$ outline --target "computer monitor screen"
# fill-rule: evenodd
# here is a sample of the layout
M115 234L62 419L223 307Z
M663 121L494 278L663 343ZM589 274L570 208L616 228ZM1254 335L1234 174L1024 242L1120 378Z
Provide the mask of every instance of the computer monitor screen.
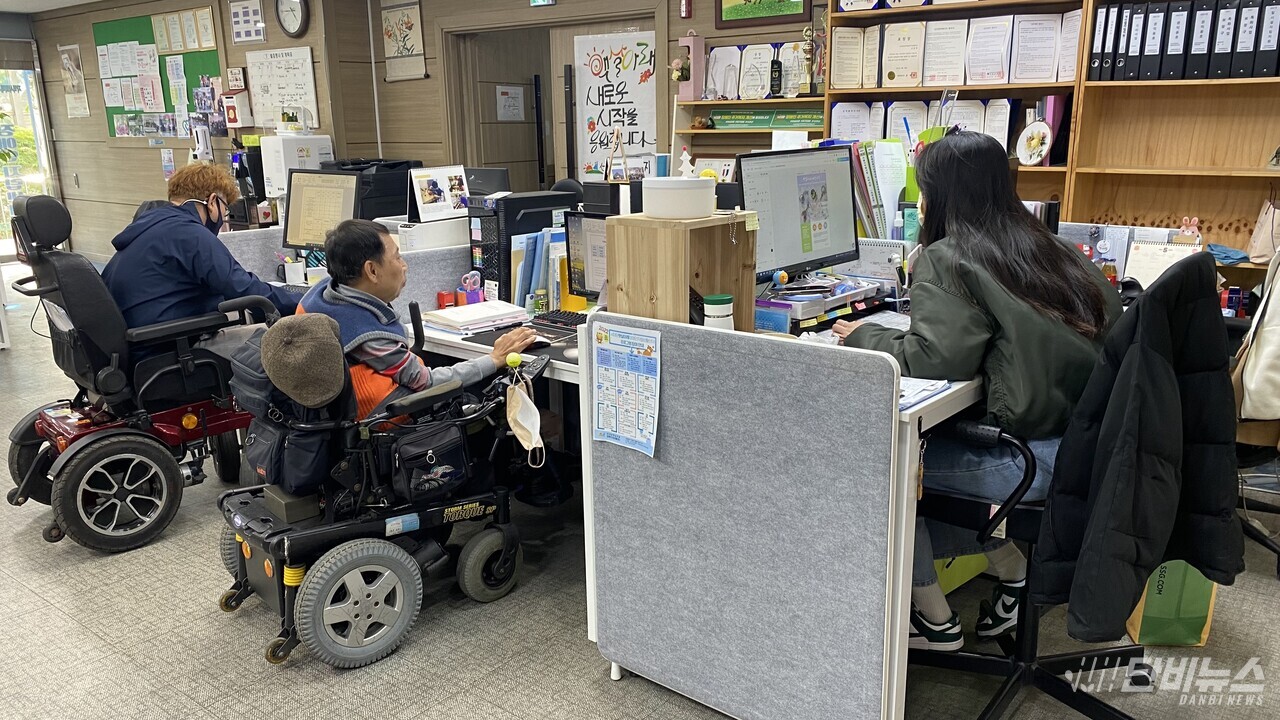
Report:
M848 145L738 155L737 176L742 187L744 209L758 212L760 225L757 234L757 281L763 281L779 269L795 274L856 260L858 256L852 153Z
M289 171L283 245L287 248L300 249L323 249L326 233L342 221L358 217L359 173L354 172L293 169Z
M473 195L485 196L493 193L511 191L508 168L478 168L466 167L465 172L469 193Z
M566 217L567 256L569 268L570 291L575 295L593 300L597 299L605 283L607 276L606 235L606 214L567 212Z

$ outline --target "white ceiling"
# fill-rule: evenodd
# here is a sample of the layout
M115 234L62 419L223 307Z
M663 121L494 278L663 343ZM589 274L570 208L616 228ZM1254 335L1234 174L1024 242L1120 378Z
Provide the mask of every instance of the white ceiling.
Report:
M97 0L0 0L0 11L22 13L33 13L76 5L87 4Z

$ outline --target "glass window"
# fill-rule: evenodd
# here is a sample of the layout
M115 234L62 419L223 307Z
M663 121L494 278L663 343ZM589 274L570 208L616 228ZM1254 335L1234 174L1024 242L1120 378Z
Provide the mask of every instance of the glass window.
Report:
M12 200L22 194L50 194L52 190L52 173L38 82L33 70L0 69L0 176L3 180L5 197L0 206L0 261L13 259L16 250L11 230Z

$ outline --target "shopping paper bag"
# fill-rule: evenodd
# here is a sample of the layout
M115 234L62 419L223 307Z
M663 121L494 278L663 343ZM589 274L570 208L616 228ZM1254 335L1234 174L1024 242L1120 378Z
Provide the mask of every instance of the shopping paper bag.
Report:
M1141 645L1202 646L1207 642L1215 603L1217 585L1183 561L1172 561L1159 566L1149 580L1143 595L1127 623L1128 633L1134 642Z
M1273 195L1264 202L1246 251L1251 262L1262 264L1269 263L1280 247L1280 211L1277 207L1277 199L1273 191Z

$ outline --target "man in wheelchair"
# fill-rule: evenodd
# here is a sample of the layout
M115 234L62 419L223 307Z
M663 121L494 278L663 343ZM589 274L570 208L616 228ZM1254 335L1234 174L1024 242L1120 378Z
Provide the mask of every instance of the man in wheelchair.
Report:
M423 594L422 577L441 573L455 564L444 547L456 522L487 521L486 528L470 537L456 558L456 576L463 592L480 603L504 597L515 585L522 557L518 534L510 521L509 494L491 470L479 471L469 455L468 429L480 425L491 428L490 460L511 437L502 409L510 386L531 383L547 367L545 356L522 368L519 355L511 355L508 372L492 381L478 398L464 395L457 379L400 397L368 416L357 420L355 394L335 320L315 313L285 318L236 353L235 397L256 416L246 447L246 460L266 485L230 491L218 500L226 521L220 553L235 582L218 603L224 611L235 611L248 596L257 594L281 616L281 632L267 647L266 658L273 663L283 662L300 641L323 661L337 667L355 667L374 662L395 649L414 622Z
M405 287L407 269L394 239L383 225L365 220L347 220L337 225L326 237L325 251L329 277L308 292L299 305L299 312L325 314L338 322L343 350L352 364L351 377L361 419L410 394L456 380L466 387L482 380L504 365L508 354L524 351L536 337L532 328L518 328L498 339L490 355L442 368L429 368L410 351L404 327L392 305Z
M217 237L226 219L229 206L239 195L235 184L224 168L205 163L193 163L177 171L168 182L169 203L141 214L111 242L117 251L101 275L130 329L193 317L216 311L221 302L248 296L267 297L283 316L293 314L298 298L283 289L267 284L241 266ZM222 329L196 344L228 358L255 328L240 326Z

